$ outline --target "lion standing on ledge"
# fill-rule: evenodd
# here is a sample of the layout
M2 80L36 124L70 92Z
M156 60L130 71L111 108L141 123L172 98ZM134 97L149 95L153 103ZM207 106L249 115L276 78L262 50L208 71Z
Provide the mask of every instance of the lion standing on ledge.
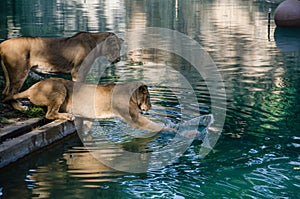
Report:
M109 61L113 63L118 62L120 58L121 43L124 42L113 33L106 32L102 33L96 33L80 32L71 37L65 38L43 38L23 37L13 38L5 41L0 44L0 58L5 77L6 83L5 89L3 91L4 97L8 97L18 93L27 77L30 69L32 69L38 72L50 74L56 73L67 74L72 74L72 81L84 81L85 77L94 61L98 56L106 56ZM12 106L16 109L21 110L25 109L16 101L11 101Z
M14 95L7 99L8 100L29 99L33 104L40 106L47 106L46 118L51 120L56 119L73 120L74 116L86 118L104 118L119 117L132 127L150 131L153 132L166 131L170 131L174 132L175 130L153 122L141 114L142 111L147 111L151 108L150 95L147 86L140 82L118 83L119 84L114 83L103 85L99 85L78 83L60 78L47 78L35 84L25 91Z

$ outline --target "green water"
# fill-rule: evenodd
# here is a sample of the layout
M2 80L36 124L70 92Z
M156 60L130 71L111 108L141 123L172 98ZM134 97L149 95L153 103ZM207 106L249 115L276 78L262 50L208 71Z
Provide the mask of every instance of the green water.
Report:
M268 32L268 11L271 7L271 17L277 5L261 1L225 0L150 0L136 0L36 1L12 1L2 0L0 4L0 40L18 36L64 37L72 35L79 31L112 31L126 40L139 42L145 38L137 36L129 37L126 33L135 29L149 27L159 27L175 30L198 42L209 54L222 76L226 91L226 117L221 136L211 152L202 159L198 155L202 140L195 140L179 158L162 168L142 173L130 173L118 171L106 166L93 157L84 147L80 139L75 136L51 148L44 150L0 171L0 198L273 198L300 198L300 107L298 103L300 95L300 34L298 29L290 31L277 28L272 20ZM127 63L124 55L121 62L108 68L102 77L103 82L135 80L148 80L153 83L156 76L172 76L171 73L154 73L167 65L179 71L191 84L197 97L199 106L183 107L187 110L199 111L203 114L211 113L212 100L206 85L214 80L205 81L197 74L192 65L178 55L165 51L144 49L140 58L143 64ZM190 116L183 113L178 98L183 90L175 81L172 90L150 85L149 89L152 96L153 110L149 113L151 117L166 118L167 122L174 124ZM128 151L153 150L168 144L173 137L165 132L152 139L130 139L122 147ZM108 133L112 141L119 142L123 139L121 124L115 123L115 133ZM216 109L221 109L222 105L216 105Z

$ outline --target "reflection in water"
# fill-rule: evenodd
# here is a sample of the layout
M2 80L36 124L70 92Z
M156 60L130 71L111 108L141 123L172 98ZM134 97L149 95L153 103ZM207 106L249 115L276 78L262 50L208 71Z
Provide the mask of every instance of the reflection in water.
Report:
M99 187L99 182L109 182L116 181L118 176L122 175L121 173L110 168L102 164L99 160L92 156L92 154L83 147L77 147L65 154L64 153L64 158L66 161L67 166L68 164L68 172L71 176L76 178L80 178L79 181L81 182L85 182L84 186L87 187Z
M275 38L277 48L281 49L284 52L295 52L300 51L300 29L298 29L292 28L292 29L276 27L274 34L274 40Z
M40 166L35 169L31 169L29 170L25 180L28 184L28 189L32 190L31 196L41 198L59 198L63 197L80 198L91 195L84 189L98 189L96 188L105 189L110 186L101 183L112 183L118 181L118 178L126 176L125 174L114 170L104 165L98 160L93 157L92 154L83 147L75 145L71 148L58 159L56 163L48 163L47 166ZM103 193L103 196L109 197L110 193ZM62 190L66 191L61 192Z
M90 0L86 1L82 0L78 1L62 1L58 0L54 1L44 1L38 2L30 0L10 1L1 1L1 16L7 16L1 21L5 21L7 23L1 23L0 27L1 38L9 38L19 36L31 36L54 37L71 36L80 31L90 31L94 32L105 31L114 31L115 33L119 33L124 30L125 26L124 9L124 2L119 0Z
M197 156L202 140L195 140L184 154L173 163L157 171L152 171L144 174L122 173L106 167L95 159L78 143L68 148L62 148L60 153L45 154L44 161L36 157L0 172L0 188L4 196L8 198L38 197L65 198L172 198L176 197L195 198L299 198L300 180L299 176L300 161L299 154L300 108L298 100L300 96L300 53L297 44L297 35L291 35L289 31L276 29L272 20L270 30L270 41L268 37L268 9L272 9L271 16L277 5L262 1L224 0L195 1L171 0L162 1L158 0L100 0L62 1L58 0L42 1L23 0L17 1L0 1L0 40L20 35L59 37L72 35L78 31L113 31L127 39L126 44L141 41L142 35L126 35L127 30L148 27L161 27L179 31L198 41L211 56L221 72L226 85L227 105L227 115L222 137L209 155L202 159ZM108 68L103 77L102 82L111 82L123 77L133 80L140 80L150 74L155 78L159 75L167 77L168 73L157 74L157 68L167 65L178 71L190 80L198 99L199 107L192 105L188 108L200 110L201 114L208 114L211 110L211 101L206 82L198 77L190 64L176 55L151 49L137 49L133 57L142 59L134 64L126 60ZM184 115L179 111L181 107L174 93L152 85L154 106L152 111L172 121L180 120ZM141 140L134 140L132 145L122 145L126 150L137 150L146 146ZM170 135L162 135L160 141L171 140ZM161 146L162 142L154 141L149 147ZM174 81L174 87L180 88Z
M204 143L202 148L211 148L209 140L212 138L209 135L209 130L214 122L213 115L205 115L191 119L178 125L178 135L171 132L154 134L143 130L134 130L121 120L116 118L105 121L94 121L92 128L90 129L90 133L85 136L83 133L79 133L86 149L90 151L92 155L106 165L119 171L134 173L144 173L161 169L177 160L187 149L191 144L194 139L200 140ZM155 116L158 118L152 118L150 115L151 120L160 118L163 116ZM165 121L169 121L166 117Z

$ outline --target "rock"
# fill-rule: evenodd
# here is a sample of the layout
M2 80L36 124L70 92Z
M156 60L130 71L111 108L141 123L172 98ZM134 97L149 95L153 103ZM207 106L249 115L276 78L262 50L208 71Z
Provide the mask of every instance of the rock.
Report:
M274 15L275 24L279 27L299 27L300 29L300 0L284 0L276 9Z

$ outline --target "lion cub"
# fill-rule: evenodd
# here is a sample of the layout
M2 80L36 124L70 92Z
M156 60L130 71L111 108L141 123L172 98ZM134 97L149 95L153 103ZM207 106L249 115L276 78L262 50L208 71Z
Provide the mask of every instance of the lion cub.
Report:
M47 106L46 118L52 120L57 119L70 120L74 120L74 116L86 118L102 118L119 117L123 119L132 127L154 132L165 131L174 131L174 130L151 121L140 113L143 111L147 111L151 108L150 95L147 87L145 84L138 82L98 85L78 83L60 78L47 78L33 85L25 91L14 95L7 100L29 99L34 104L40 106Z

